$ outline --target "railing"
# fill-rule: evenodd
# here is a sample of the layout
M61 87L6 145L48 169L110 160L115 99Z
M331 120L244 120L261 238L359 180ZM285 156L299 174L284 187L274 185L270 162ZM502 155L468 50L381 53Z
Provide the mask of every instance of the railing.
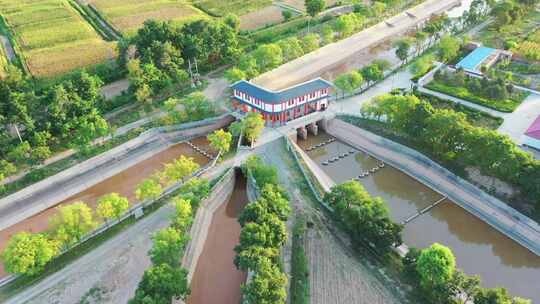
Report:
M120 218L105 222L99 227L82 238L75 244L63 250L55 259L80 246L89 240L100 235L109 229L123 222L131 217L140 218L144 213L144 209L145 209L161 201L178 190L189 180L194 177L198 177L213 168L216 164L221 154L221 151L212 161L194 173L189 177L166 188L159 196L154 199L149 199L138 203L129 208ZM20 275L11 275L4 278L0 279L0 287L4 286L9 283L20 277Z

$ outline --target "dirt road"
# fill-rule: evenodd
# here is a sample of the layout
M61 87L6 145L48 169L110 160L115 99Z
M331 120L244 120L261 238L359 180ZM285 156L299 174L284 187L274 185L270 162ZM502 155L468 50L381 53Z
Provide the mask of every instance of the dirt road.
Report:
M430 18L434 14L441 13L457 5L460 0L450 0L446 1L434 0L429 0L415 7L367 29L348 38L326 46L281 66L254 79L254 82L267 88L275 90L283 89L292 85L297 84L322 75L324 71L328 70L345 62L362 51L400 34Z
M302 178L297 170L290 168L295 168L292 157L287 152L281 139L257 148L257 153L263 156L266 162L276 167L280 175L281 181L291 195L291 203L295 213L302 213L314 223L313 227L308 229L305 248L309 262L310 280L310 303L317 304L340 304L347 303L370 304L392 304L402 303L392 293L385 284L372 273L378 270L366 267L359 259L347 244L342 243L342 238L337 238L334 231L329 230L332 224L315 208L309 198L305 197L299 189L298 181ZM288 256L290 256L290 248L286 245L284 250L286 254L284 259L285 269L290 269ZM291 236L291 225L287 225Z
M6 304L35 303L79 303L84 297L90 303L126 303L132 297L145 269L150 266L150 260L146 253L152 246L151 236L154 232L169 225L169 219L173 212L171 207L167 206L160 209L95 249L39 283L29 288L6 302Z

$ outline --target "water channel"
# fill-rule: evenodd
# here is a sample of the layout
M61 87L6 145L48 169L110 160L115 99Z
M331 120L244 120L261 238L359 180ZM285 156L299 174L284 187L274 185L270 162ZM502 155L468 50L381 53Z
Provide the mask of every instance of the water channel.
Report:
M90 207L95 208L98 199L104 195L115 192L128 198L131 204L136 203L135 193L135 189L140 182L163 168L164 164L173 161L182 155L193 158L199 164L203 166L209 162L209 159L196 151L185 143L179 143L141 162L136 164L121 172L77 194L72 196L56 205L18 223L4 230L0 231L0 253L5 248L10 237L16 233L24 231L36 233L46 231L48 228L50 218L55 215L57 211L57 207L70 204L79 201L87 203ZM204 150L210 150L208 143L205 137L200 137L190 141L194 144ZM0 264L0 277L5 275L3 264Z
M540 292L538 281L540 277L540 258L449 200L446 200L434 208L405 225L403 233L403 240L409 247L425 248L435 242L443 244L451 248L456 257L458 266L467 273L480 275L484 287L506 287L512 295L533 299L533 303L540 303ZM359 180L371 195L383 198L388 204L391 218L397 222L401 222L411 215L442 198L443 196L395 168L387 166ZM335 141L320 148L308 151L311 147L332 138L327 134L323 133L316 136L310 135L307 140L299 140L298 144L317 164L325 173L337 183L348 181L377 166L379 161L339 141ZM355 153L328 165L321 164L327 160L351 150Z
M204 244L203 250L198 260L191 284L191 294L186 304L236 304L240 303L241 297L241 292L240 288L241 284L245 282L247 274L237 269L233 262L235 256L234 247L239 243L239 239L241 227L237 219L244 207L248 202L246 190L246 179L243 175L240 170L236 170L236 179L233 192L227 202L221 205L214 213L209 229L207 238Z

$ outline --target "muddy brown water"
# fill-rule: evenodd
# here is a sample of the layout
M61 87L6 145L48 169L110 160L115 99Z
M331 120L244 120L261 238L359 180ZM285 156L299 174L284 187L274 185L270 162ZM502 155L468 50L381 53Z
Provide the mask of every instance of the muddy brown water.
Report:
M214 214L209 228L208 235L196 267L191 284L191 294L187 301L187 304L236 304L240 303L241 297L240 285L246 281L247 274L237 269L233 262L235 256L234 247L239 243L239 239L241 227L237 219L244 207L248 202L246 190L246 179L239 170L237 170L235 184L233 192L228 201L220 206Z
M506 287L512 295L531 299L535 303L540 303L540 292L538 280L540 276L540 258L449 200L446 201L406 225L403 232L404 243L411 247L426 248L436 241L451 248L456 257L458 267L467 273L481 275L483 287ZM383 198L387 203L393 221L399 222L441 198L442 196L401 171L387 165L382 169L359 180L371 195ZM307 148L327 140L331 136L323 133L317 136L310 135L307 140L299 140L298 144L319 166L325 173L337 183L345 182L374 167L379 161L339 141L324 146L308 152ZM356 150L355 154L344 158L327 166L322 165L323 161L350 150Z
M95 208L98 199L104 195L115 192L128 198L131 205L137 201L134 193L137 185L143 180L163 168L164 164L172 161L182 155L195 158L193 159L203 167L210 160L197 152L188 145L184 143L179 143L139 163L134 165L123 171L59 203L55 206L45 210L6 229L0 231L0 252L5 248L10 237L16 233L24 231L36 233L46 231L49 226L49 221L51 217L55 215L59 206L68 205L75 202L80 201L87 203L90 207ZM209 151L208 142L204 136L191 141L196 145ZM0 263L0 277L5 275L3 264Z

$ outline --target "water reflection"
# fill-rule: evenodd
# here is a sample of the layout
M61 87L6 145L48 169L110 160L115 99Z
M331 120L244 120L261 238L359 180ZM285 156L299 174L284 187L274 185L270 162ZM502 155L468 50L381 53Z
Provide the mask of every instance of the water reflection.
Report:
M436 241L450 247L456 255L458 266L467 273L481 275L484 286L489 287L505 286L512 294L532 299L534 303L540 303L540 292L538 288L538 278L540 278L540 258L449 200L445 202L406 225L403 232L403 240L407 245L422 248L429 246ZM388 203L392 219L399 222L420 209L438 200L441 196L435 192L404 173L387 165L385 168L360 181L371 195L382 197ZM321 165L321 161L351 147L337 141L331 144L307 153L337 184L349 180L378 162L362 152L327 166ZM312 136L306 141L299 141L299 147L305 148L328 139L327 133L316 137Z

